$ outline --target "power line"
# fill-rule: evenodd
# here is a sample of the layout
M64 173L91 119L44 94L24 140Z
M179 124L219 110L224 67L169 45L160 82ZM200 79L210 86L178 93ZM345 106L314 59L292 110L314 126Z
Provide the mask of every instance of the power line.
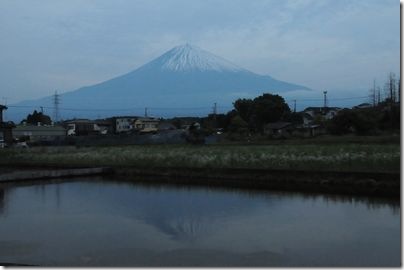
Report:
M118 108L83 108L59 107L60 101L60 94L55 93L53 99L54 107L48 106L44 106L22 105L8 105L9 108L35 108L39 107L45 109L54 109L54 113L58 113L57 117L59 117L59 111L84 111L82 112L89 111L124 111L141 110L145 110L145 107ZM146 107L147 109L158 110L212 110L212 107L208 106L200 107ZM359 96L355 97L327 98L327 102L331 101L346 100L364 99L370 98L367 96ZM292 103L298 102L313 101L323 101L323 98L303 99L298 99L288 99L285 101ZM231 105L216 105L216 113L218 108L225 109L230 109L234 107Z
M332 100L330 101L343 100L348 100L361 99L368 98L368 96L362 96L358 97L351 97L335 98L327 98L327 101ZM311 99L296 99L298 101L322 101L325 99L323 98L315 98ZM286 99L291 102L295 100L295 99Z

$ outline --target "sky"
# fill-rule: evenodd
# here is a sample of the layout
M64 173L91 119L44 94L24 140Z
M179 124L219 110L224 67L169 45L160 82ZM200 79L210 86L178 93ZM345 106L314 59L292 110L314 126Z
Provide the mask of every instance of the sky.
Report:
M65 1L43 0L0 0L0 103L12 104L20 101L52 95L56 90L61 93L104 81L131 71L153 59L175 46L190 43L254 72L312 88L315 92L300 95L300 99L319 97L326 89L331 103L336 98L367 96L375 78L377 85L383 86L390 72L400 74L400 4L398 0L340 0L336 1L322 0L178 0L73 0ZM358 103L368 100L358 99Z

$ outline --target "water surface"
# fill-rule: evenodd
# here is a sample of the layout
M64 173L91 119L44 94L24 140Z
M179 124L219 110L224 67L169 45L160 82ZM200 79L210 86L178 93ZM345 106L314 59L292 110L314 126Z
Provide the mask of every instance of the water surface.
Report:
M131 182L102 180L98 178L84 178L78 181L0 187L0 262L50 266L399 266L401 258L400 241L400 201L360 197L329 195L314 195L285 192L262 192L227 189L157 185L145 185Z

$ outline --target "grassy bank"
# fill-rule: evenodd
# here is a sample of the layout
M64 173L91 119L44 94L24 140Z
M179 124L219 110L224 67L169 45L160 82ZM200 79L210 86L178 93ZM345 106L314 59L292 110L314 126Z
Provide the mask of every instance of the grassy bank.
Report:
M400 172L400 145L396 144L329 144L315 145L311 144L303 145L223 145L200 146L180 145L165 145L98 147L77 148L73 147L41 147L25 149L1 149L0 165L7 166L13 165L18 166L22 165L39 166L100 166L123 167L152 168L225 168L293 170L321 171L384 172Z

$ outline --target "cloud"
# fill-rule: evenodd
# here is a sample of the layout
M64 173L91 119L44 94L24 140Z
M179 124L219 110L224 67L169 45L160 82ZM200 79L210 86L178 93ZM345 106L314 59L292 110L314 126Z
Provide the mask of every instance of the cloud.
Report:
M195 44L240 66L262 74L268 74L276 78L305 85L315 89L365 89L376 79L381 82L389 71L399 72L399 53L399 3L394 0L379 1L375 0L340 1L296 0L291 1L263 0L248 1L240 0L214 0L198 1L178 0L164 1L160 0L116 1L58 1L44 0L29 4L25 1L15 0L11 1L3 0L0 6L0 89L16 101L48 95L51 89L73 90L92 82L99 82L130 71L153 59L176 45L187 42Z

